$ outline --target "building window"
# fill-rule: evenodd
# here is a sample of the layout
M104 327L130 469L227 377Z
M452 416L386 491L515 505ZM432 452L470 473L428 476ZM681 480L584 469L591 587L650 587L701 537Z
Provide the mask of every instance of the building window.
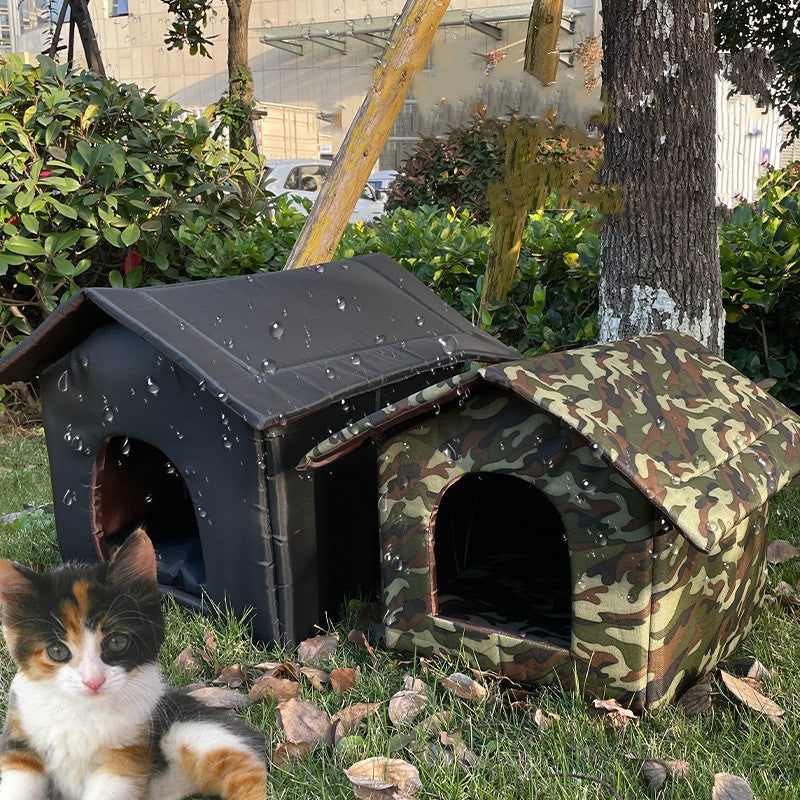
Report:
M33 30L48 25L51 19L51 5L49 0L20 0L17 5L18 13L18 18L17 25L20 33Z
M109 11L109 17L125 16L129 14L128 4L128 0L110 0Z

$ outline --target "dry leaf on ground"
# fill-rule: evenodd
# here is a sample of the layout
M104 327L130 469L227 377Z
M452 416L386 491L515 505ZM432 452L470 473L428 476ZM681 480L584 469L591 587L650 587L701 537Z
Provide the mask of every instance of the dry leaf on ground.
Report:
M757 659L751 657L733 660L727 659L719 663L719 667L736 676L742 678L747 678L755 680L763 684L772 679L772 672Z
M183 670L189 672L193 672L197 671L202 667L193 649L188 645L175 659L174 664Z
M344 708L335 714L330 720L335 727L335 737L337 741L343 737L350 734L371 714L381 707L381 703L370 703L360 702Z
M299 743L287 742L282 742L277 744L273 753L272 760L273 764L278 767L284 769L290 769L296 763L308 757L311 749L310 745L306 742Z
M225 685L229 688L236 689L242 686L246 680L246 676L242 664L235 664L224 667L213 682L218 685Z
M350 668L334 668L330 674L330 682L332 690L339 694L344 694L354 687L357 678L357 674L355 670Z
M560 715L552 712L546 711L540 708L537 708L534 714L534 721L538 728L543 731L548 729L553 726L556 722L560 720Z
M253 685L249 694L249 699L252 704L266 699L273 700L280 702L299 697L301 690L300 684L294 681L269 675L262 675Z
M659 790L669 777L677 779L687 779L690 769L689 763L683 760L673 760L648 759L643 761L640 770L642 777L648 785L654 792Z
M422 680L407 674L404 678L403 690L415 692L424 696L428 696L429 692L429 686Z
M712 800L753 800L754 794L747 781L741 777L728 773L716 773L712 794Z
M239 709L247 706L249 703L248 697L240 692L231 689L216 687L204 687L192 691L188 694L206 705L212 707L230 709Z
M785 712L777 703L763 695L747 681L736 677L720 669L719 674L725 686L734 697L751 708L772 718L779 719Z
M473 701L479 701L485 699L488 693L486 689L466 674L456 672L445 678L441 679L441 684L447 689L463 699Z
M456 759L463 765L469 767L474 767L478 762L478 756L468 748L459 731L449 733L442 731L439 735L439 739L442 745L451 749Z
M677 704L687 716L695 716L707 710L711 705L711 700L712 688L711 683L712 677L708 674L699 682L690 688L683 694Z
M784 562L800 556L800 551L790 542L786 540L775 540L768 545L766 555L768 563L775 564L780 564Z
M300 672L311 684L314 688L321 692L326 692L330 684L330 674L326 671L316 667L308 666L304 666L300 667Z
M331 635L322 635L310 638L300 643L297 649L297 653L298 657L301 661L310 662L320 661L331 657L337 650L339 643L339 639L338 635L333 634Z
M412 723L419 715L428 704L427 698L420 694L414 691L399 691L390 699L388 713L390 720L395 727L401 727Z
M401 759L390 759L383 757L374 757L355 763L345 771L355 795L361 800L396 800L400 798L413 796L421 786L419 772L416 767Z
M321 744L328 746L333 744L333 735L334 727L326 712L309 702L293 698L279 704L276 711L276 718L288 742L297 743L308 743L311 747Z
M620 705L616 700L610 699L605 700L601 699L595 699L590 710L594 712L594 715L602 718L604 726L608 728L623 728L629 725L638 725L639 719L633 711Z
M418 723L415 729L418 734L422 736L438 736L440 732L450 727L452 718L452 712L448 711L439 711Z
M367 650L373 662L373 665L377 665L378 659L364 632L359 630L351 630L347 636L347 641L358 646L362 647Z

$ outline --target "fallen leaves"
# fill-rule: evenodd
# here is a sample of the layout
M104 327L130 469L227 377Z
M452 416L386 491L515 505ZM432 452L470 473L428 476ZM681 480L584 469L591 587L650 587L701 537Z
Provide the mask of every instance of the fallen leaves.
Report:
M777 703L763 695L755 686L746 679L738 678L720 669L720 677L727 690L738 700L754 710L766 715L772 722L779 725L783 724L781 719L785 712ZM749 679L755 683L760 684L756 679Z
M414 795L421 785L418 769L404 760L379 756L360 761L345 770L355 796L361 800L403 800Z
M355 684L357 678L357 674L355 670L351 668L334 668L330 673L330 683L332 690L338 694L344 694L351 690Z
M298 682L265 674L256 681L251 688L248 697L251 704L267 700L281 702L298 698L301 692L301 687Z
M793 544L786 540L775 540L768 545L766 555L768 563L773 564L780 564L797 557L800 556L800 552Z
M617 701L613 699L595 699L592 704L592 708L594 715L599 717L603 720L604 727L612 729L618 729L639 723L639 719L635 713L630 709L623 706Z
M708 674L696 684L688 689L680 698L678 705L687 716L691 717L705 712L711 705L712 686L713 676Z
M397 728L409 725L418 717L428 704L428 699L418 692L404 690L397 693L390 699L388 713L391 722Z
M475 702L483 700L489 695L486 688L464 673L455 672L447 677L441 679L440 683L445 688L464 700Z
M327 713L309 701L293 698L279 704L276 710L276 718L284 734L286 741L295 744L306 744L312 748L319 745L333 746L334 740L334 726Z
M681 760L670 759L666 760L654 759L648 759L643 761L640 769L640 773L645 782L656 793L666 782L668 778L679 779L686 779L690 771L690 766L688 762Z
M746 780L730 773L716 773L712 793L712 800L753 800L754 794L751 788Z
M335 728L335 740L337 741L346 736L352 734L365 719L380 708L383 703L377 702L372 703L360 702L344 708L332 716L331 721Z
M320 635L301 642L297 649L297 656L301 661L313 663L326 660L332 657L338 648L339 644L339 637L335 634L330 635Z

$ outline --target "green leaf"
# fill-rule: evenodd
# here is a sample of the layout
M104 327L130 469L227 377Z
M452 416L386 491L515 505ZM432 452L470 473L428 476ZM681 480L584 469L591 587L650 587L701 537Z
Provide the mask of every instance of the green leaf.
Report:
M15 276L15 279L18 283L29 286L33 286L33 282L30 276L26 273L22 272L18 272Z
M115 288L122 288L124 285L123 277L121 273L117 270L111 270L108 276L110 285Z
M129 246L133 245L137 241L138 241L141 235L141 229L135 224L130 224L121 232L121 239L124 245Z
M18 236L10 236L5 243L5 248L13 253L25 256L45 256L45 250L38 241L17 235Z
M101 231L102 235L110 245L116 248L121 248L124 246L122 241L120 232L118 229L110 227L103 227Z

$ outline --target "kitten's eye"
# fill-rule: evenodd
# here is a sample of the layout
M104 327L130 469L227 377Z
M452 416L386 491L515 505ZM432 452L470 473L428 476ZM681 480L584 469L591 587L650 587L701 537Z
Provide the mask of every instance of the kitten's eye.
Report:
M71 657L71 652L67 646L60 642L55 644L54 644L47 647L46 652L49 658L54 662L61 663L69 661Z
M125 634L116 633L109 636L105 639L104 644L111 653L118 654L127 649L130 641L129 637Z

